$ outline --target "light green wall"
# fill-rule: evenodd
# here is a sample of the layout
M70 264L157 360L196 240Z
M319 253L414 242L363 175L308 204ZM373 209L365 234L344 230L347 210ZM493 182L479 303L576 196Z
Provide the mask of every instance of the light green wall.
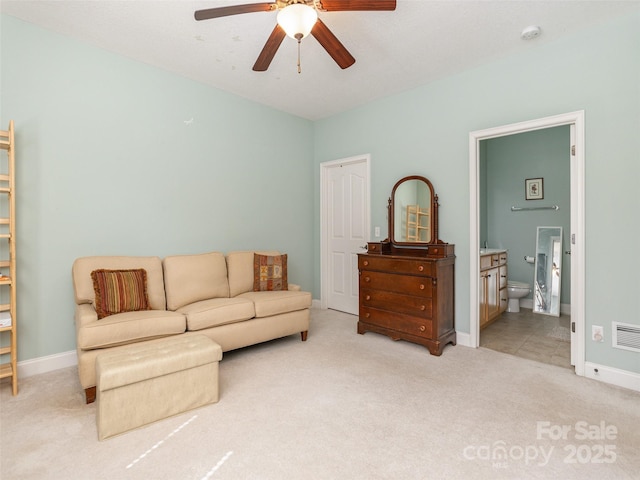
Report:
M75 349L71 264L76 257L87 255L167 255L260 248L277 249L289 254L289 280L311 290L313 283L312 155L312 123L44 30L3 15L1 19L2 63L0 120L3 129L12 118L16 126L19 361ZM274 133L273 124L289 134L287 142L281 142Z
M636 246L640 228L637 188L640 178L640 12L563 39L424 86L315 123L290 116L188 80L2 16L0 126L14 118L18 127L18 228L20 335L20 361L74 349L73 296L70 280L70 264L77 256L99 254L139 254L160 255L256 247L277 248L290 253L292 280L320 296L319 241L319 163L369 152L372 157L372 225L386 230L386 201L395 182L402 176L419 173L431 179L440 198L440 238L456 244L456 318L459 331L469 332L469 219L468 136L471 131L578 110L586 110L587 332L593 324L603 324L609 341L611 319L640 324L639 281L640 262ZM586 352L589 361L640 373L639 355L587 341ZM267 127L276 124L292 134L283 146Z
M440 198L440 238L456 245L456 322L458 331L469 332L469 240L470 236L469 159L469 132L579 110L586 110L586 332L590 332L593 324L605 325L606 342L586 342L586 359L591 362L640 373L640 354L611 348L611 320L640 324L640 303L636 300L640 289L640 256L636 254L640 230L640 202L637 187L640 180L640 11L564 38L404 93L389 97L315 123L315 163L367 153L372 154L371 176L372 226L386 226L386 201L395 182L404 175L419 174L430 178ZM319 170L315 168L316 240L319 236ZM319 242L315 250L316 292L319 287Z
M534 278L534 265L524 262L524 256L535 256L537 226L559 226L563 228L563 252L570 250L570 126L562 126L485 140L482 144L480 162L487 172L485 189L480 200L486 204L479 209L487 218L480 221L481 227L486 224L486 233L479 236L487 238L489 247L508 249L508 279L533 284ZM571 304L570 278L571 255L563 255L561 297L561 304ZM526 178L543 178L543 200L525 200L525 182ZM511 205L522 207L533 207L559 205L559 210L542 210L511 212Z

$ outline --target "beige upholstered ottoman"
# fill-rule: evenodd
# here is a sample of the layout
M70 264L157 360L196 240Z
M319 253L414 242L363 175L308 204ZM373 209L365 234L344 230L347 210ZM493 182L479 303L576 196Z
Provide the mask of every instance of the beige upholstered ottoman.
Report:
M101 440L188 410L218 401L218 363L222 357L222 351L219 345L204 335L181 335L127 346L118 350L99 354L96 360L97 390L97 423L99 439Z

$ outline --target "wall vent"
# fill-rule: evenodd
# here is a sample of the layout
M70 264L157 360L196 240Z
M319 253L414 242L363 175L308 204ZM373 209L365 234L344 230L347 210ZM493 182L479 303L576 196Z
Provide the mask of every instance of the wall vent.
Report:
M628 324L617 322L612 322L612 335L613 347L638 352L640 352L640 326L636 325Z

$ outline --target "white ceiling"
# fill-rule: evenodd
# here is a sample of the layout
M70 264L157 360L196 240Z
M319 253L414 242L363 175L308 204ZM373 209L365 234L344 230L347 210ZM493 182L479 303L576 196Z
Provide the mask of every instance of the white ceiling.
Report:
M301 46L302 74L297 73L296 41L286 37L267 72L253 72L252 66L276 23L276 12L259 12L196 22L193 17L194 10L256 2L256 0L54 0L42 1L20 0L1 0L0 7L3 13L123 55L304 118L317 120L385 96L407 90L501 57L549 42L575 31L625 13L640 6L640 0L499 0L398 0L396 12L343 12L321 13L320 17L356 59L356 64L342 71L312 36L304 39ZM520 38L521 31L529 25L540 25L543 34L535 40L525 41Z

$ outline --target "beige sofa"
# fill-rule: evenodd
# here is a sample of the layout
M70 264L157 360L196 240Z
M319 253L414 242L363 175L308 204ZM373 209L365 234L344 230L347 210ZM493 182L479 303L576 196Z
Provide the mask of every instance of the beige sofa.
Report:
M165 257L99 256L78 258L73 264L72 273L76 304L75 315L78 367L80 382L85 391L87 404L95 400L96 382L95 358L107 349L114 350L130 344L175 335L204 334L220 345L223 352L298 333L306 341L309 324L309 310L312 299L310 293L301 291L299 286L289 284L286 291L253 291L254 279L254 253L278 256L278 252L238 251L225 254L216 252L194 255L182 255ZM150 310L125 312L108 316L99 320L95 307L95 295L91 272L100 269L141 269L146 271L147 288Z

